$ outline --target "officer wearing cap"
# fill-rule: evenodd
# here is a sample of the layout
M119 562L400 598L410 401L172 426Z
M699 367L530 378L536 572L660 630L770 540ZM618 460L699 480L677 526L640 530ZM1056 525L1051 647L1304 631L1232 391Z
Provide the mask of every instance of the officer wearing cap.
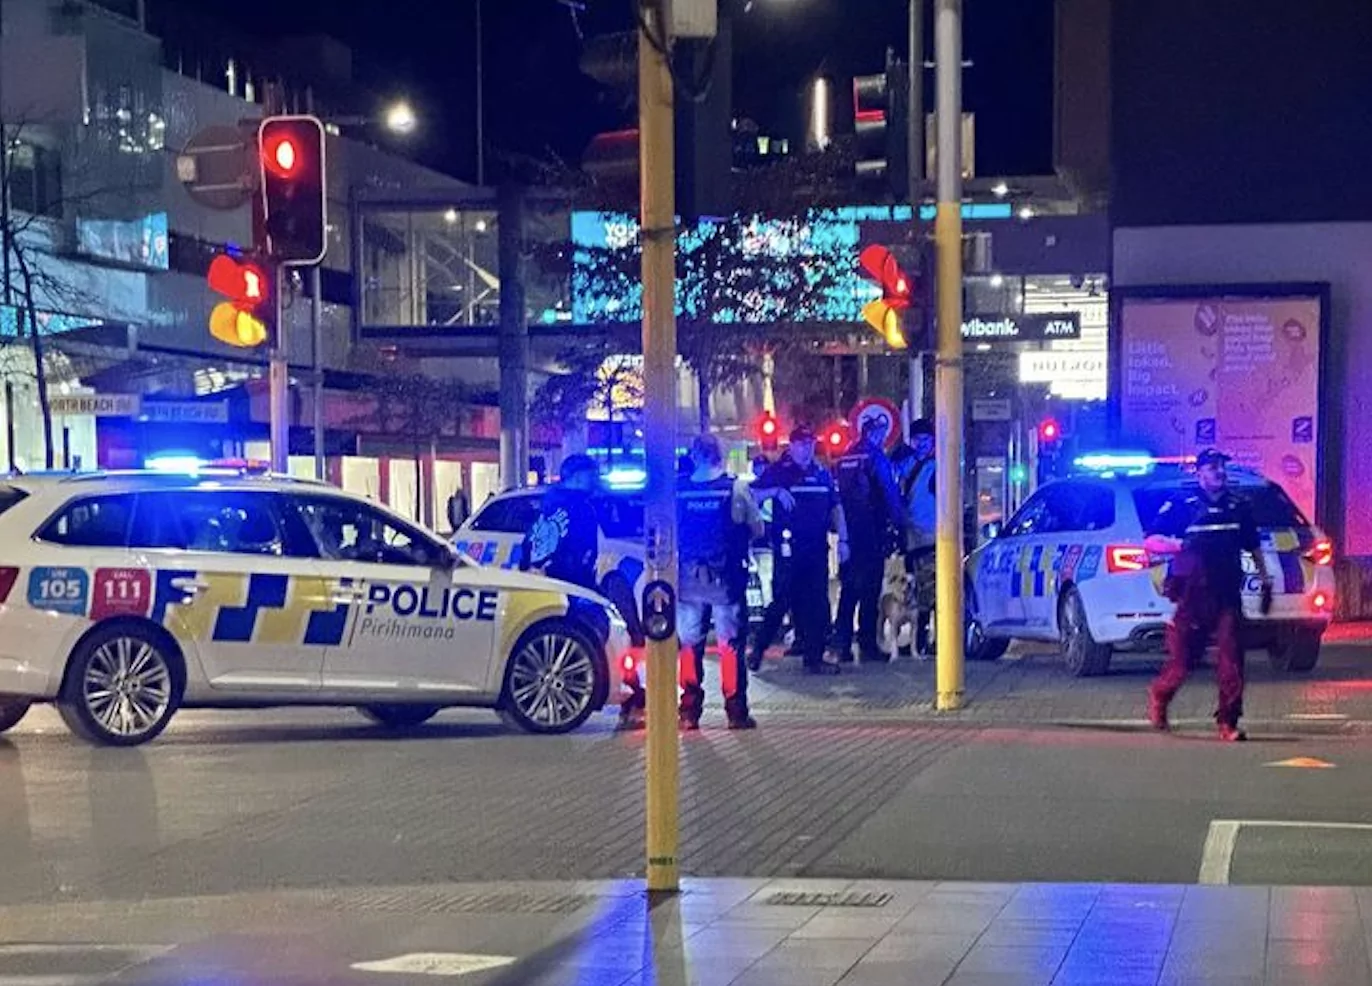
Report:
M831 530L838 533L840 564L849 561L849 538L844 514L831 474L815 459L817 436L811 428L801 425L791 433L789 446L778 461L766 469L754 484L753 493L759 503L773 502L771 534L774 559L773 596L748 663L756 671L789 609L800 642L805 670L815 674L835 674L839 669L823 660L830 627L829 564L828 536Z
M1229 488L1225 469L1230 457L1214 449L1206 449L1196 459L1199 490L1185 492L1166 502L1149 528L1145 546L1152 553L1172 557L1164 590L1177 607L1167 631L1167 660L1150 690L1148 716L1155 729L1168 730L1168 706L1192 667L1199 663L1212 636L1218 649L1217 673L1219 696L1216 718L1220 738L1227 743L1247 739L1238 725L1241 716L1244 681L1244 655L1241 640L1243 571L1242 554L1248 552L1262 581L1262 611L1268 613L1272 600L1272 583L1262 554L1259 535L1249 504Z
M834 469L850 540L850 557L840 570L841 590L834 633L834 649L840 662L851 662L855 614L858 622L857 640L864 663L885 659L877 644L879 609L886 559L898 542L904 548L905 511L890 461L884 452L885 422L870 419L863 423L860 437L835 464Z

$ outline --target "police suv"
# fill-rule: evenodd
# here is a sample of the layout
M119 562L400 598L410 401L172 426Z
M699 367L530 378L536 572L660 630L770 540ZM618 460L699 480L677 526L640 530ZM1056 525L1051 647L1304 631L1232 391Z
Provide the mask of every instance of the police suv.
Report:
M610 486L598 493L594 501L599 523L598 579L601 592L622 613L634 643L640 647L644 641L638 605L646 580L644 537L644 493L638 485L626 488ZM489 499L453 536L456 549L482 564L510 570L520 569L523 539L540 514L544 486L503 492ZM755 562L749 581L748 606L755 621L771 599Z
M180 706L349 705L386 727L413 727L449 706L493 707L529 732L560 733L574 729L619 692L619 659L629 645L627 628L612 606L592 593L538 576L477 566L433 534L371 502L317 482L207 470L181 476L142 472L0 478L0 732L15 725L33 703L54 702L71 730L96 743L131 746L156 738Z
M997 660L1014 639L1059 641L1068 671L1079 676L1104 674L1115 651L1160 651L1174 606L1162 593L1167 560L1151 557L1144 547L1144 532L1169 498L1199 489L1193 471L1181 465L1156 462L1142 456L1099 455L1077 460L1083 474L1042 486L991 540L974 551L966 561L967 657L972 660ZM1280 487L1259 474L1230 466L1230 488L1249 502L1260 531L1266 565L1274 581L1274 602L1268 615L1260 613L1261 581L1250 558L1244 555L1246 643L1252 649L1266 649L1278 670L1309 671L1315 666L1334 607L1333 545L1301 512Z

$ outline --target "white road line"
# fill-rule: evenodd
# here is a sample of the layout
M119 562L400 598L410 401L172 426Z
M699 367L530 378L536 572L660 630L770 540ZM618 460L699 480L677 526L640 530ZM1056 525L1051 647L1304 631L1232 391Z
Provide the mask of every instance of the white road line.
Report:
M511 956L474 954L468 953L411 953L387 959L352 964L351 969L367 972L453 977L500 968L514 964L518 960Z
M1372 832L1372 824L1360 823L1278 820L1225 820L1217 819L1210 822L1206 840L1203 848L1198 883L1205 885L1228 885L1231 865L1239 830L1243 828L1312 829L1325 829L1339 831L1359 831Z
M1209 885L1228 885L1230 867L1240 827L1243 822L1223 820L1211 820L1203 849L1198 883Z

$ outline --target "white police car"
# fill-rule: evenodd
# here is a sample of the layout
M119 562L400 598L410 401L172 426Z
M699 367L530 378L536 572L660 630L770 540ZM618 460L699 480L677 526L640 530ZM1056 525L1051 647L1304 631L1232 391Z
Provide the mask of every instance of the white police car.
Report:
M1144 546L1144 530L1171 496L1197 488L1193 473L1180 465L1154 462L1143 456L1099 456L1078 460L1087 473L1045 485L1034 494L996 536L971 554L966 563L968 621L967 657L974 661L1000 658L1012 639L1060 641L1067 669L1078 677L1105 673L1114 651L1155 651L1163 648L1165 627L1175 608L1162 592L1167 560L1150 557ZM1249 575L1244 589L1247 647L1267 650L1276 669L1307 672L1317 664L1322 637L1334 611L1333 543L1305 517L1279 486L1252 472L1230 467L1230 486L1251 505L1261 536L1266 565L1274 580L1274 601L1269 615L1259 613L1260 581L1248 556L1242 560Z
M0 478L0 729L12 728L34 702L54 702L71 730L96 743L136 746L157 736L180 706L349 705L385 727L412 727L450 706L493 707L531 733L559 733L574 729L619 692L619 659L630 643L624 623L601 597L542 577L476 566L433 534L366 500L314 482L206 471L195 474L119 473Z
M635 645L643 646L639 602L646 580L644 517L644 495L639 483L620 488L612 483L594 497L599 526L598 578L600 591L623 614ZM492 497L453 535L455 548L481 564L511 570L520 569L523 539L539 516L545 486L507 491ZM749 611L756 620L770 600L769 588L754 562L748 590Z

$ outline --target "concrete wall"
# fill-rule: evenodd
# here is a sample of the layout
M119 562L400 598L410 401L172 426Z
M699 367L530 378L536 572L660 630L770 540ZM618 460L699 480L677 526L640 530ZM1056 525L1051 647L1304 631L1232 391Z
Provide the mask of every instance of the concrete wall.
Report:
M1331 286L1330 334L1324 385L1327 434L1324 482L1337 484L1329 502L1341 505L1366 504L1372 495L1372 365L1372 223L1181 226L1158 228L1119 228L1114 233L1113 286L1118 287L1175 284L1298 282L1328 282ZM1372 558L1372 511L1350 505L1326 521L1339 535L1342 554Z

